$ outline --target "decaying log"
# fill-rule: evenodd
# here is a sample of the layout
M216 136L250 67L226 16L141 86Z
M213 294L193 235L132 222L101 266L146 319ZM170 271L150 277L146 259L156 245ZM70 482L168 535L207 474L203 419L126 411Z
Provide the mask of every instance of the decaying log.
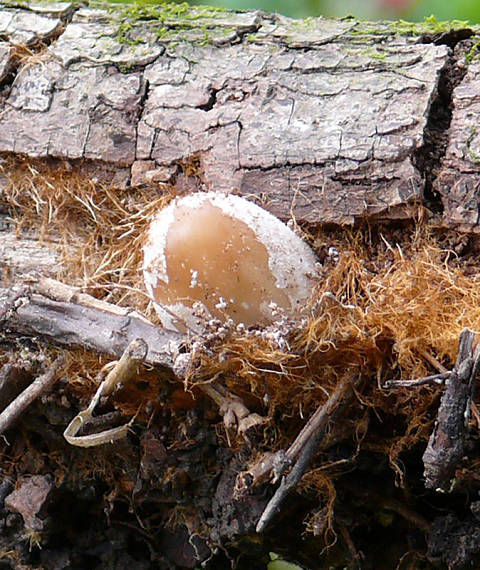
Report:
M261 12L231 13L199 8L169 12L167 8L134 13L122 6L110 11L65 3L30 6L28 10L11 0L2 3L0 67L8 87L0 104L0 151L20 153L28 156L87 161L109 166L102 170L112 186L138 185L150 180L182 184L177 165L197 156L208 188L259 196L271 211L284 219L293 215L300 221L350 224L361 218L403 218L418 214L417 204L428 190L431 161L423 156L435 130L449 128L447 123L436 120L436 99L448 106L449 96L462 75L450 46L475 33L467 27L437 35L427 27L404 27L392 24L316 18L303 22ZM470 69L465 86L459 85L453 101L463 105L474 99L467 87L475 81L476 66ZM13 44L32 50L32 58L19 58ZM447 206L445 225L458 222L452 208ZM467 132L457 129L463 145L473 148ZM450 185L444 183L438 188L447 204ZM470 160L468 167L479 168Z
M179 191L195 189L199 180L189 180L179 165L197 160L204 187L260 197L266 208L285 220L293 215L299 222L350 224L361 219L391 219L416 217L422 202L435 211L443 210L442 225L477 232L479 167L475 147L478 112L475 91L479 65L474 56L465 65L465 56L475 43L475 29L458 26L440 33L434 26L360 22L353 19L334 21L318 18L303 22L261 12L233 13L196 8L179 13L158 11L158 19L117 6L117 12L78 6L68 2L27 6L8 0L0 5L0 84L0 151L62 162L112 187L140 187L146 183L172 183ZM33 234L27 237L16 235L1 199L11 173L0 164L0 267L8 265L8 273L25 273L35 267L54 277L59 255Z
M106 188L136 201L145 187L176 192L211 189L247 195L281 218L314 224L352 225L360 221L410 219L434 213L437 225L478 233L480 167L477 158L478 88L479 65L473 54L478 31L461 23L440 32L432 25L313 18L302 22L257 11L240 13L182 6L174 12L161 5L147 10L118 6L112 10L69 2L32 4L7 0L0 5L0 278L0 329L6 342L21 335L48 343L82 347L121 359L131 342L140 337L149 345L145 363L171 368L180 378L188 369L190 355L183 336L154 326L133 311L98 301L69 286L39 279L14 287L21 275L36 269L43 275L58 276L61 261L55 236L45 231L43 243L25 221L21 233L16 233L14 192L16 165L42 165L42 174L60 165L64 172L80 173L93 184L98 197ZM145 491L150 483L141 474L162 471L174 491L166 494L173 505L185 506L183 488L188 478L200 488L211 473L220 474L220 483L207 482L209 493L190 489L200 518L213 516L211 538L247 536L256 526L263 531L289 491L297 485L330 421L344 410L352 396L351 389L342 385L319 410L287 451L265 457L247 473L257 483L273 475L283 481L266 510L264 497L246 493L242 502L232 500L233 481L249 459L231 457L228 446L203 444L215 430L189 429L189 420L199 422L202 414L185 415L185 439L172 452L178 465L171 471L158 422L144 434L154 442L150 460L143 460L137 481L129 480L125 488ZM425 476L434 488L447 488L465 444L464 413L468 413L473 377L458 363L452 373L443 371L424 382L448 383L425 459ZM242 431L264 421L213 382L205 388L221 408L226 426ZM186 534L180 552L195 547L188 565L193 568L207 558L197 555L197 526L188 527L190 514L176 513ZM193 466L205 450L217 459L213 471L196 471ZM341 514L335 521L352 553L358 552ZM418 528L429 532L413 508L406 517ZM401 509L378 496L378 504L399 513ZM367 514L359 526L377 524ZM196 447L189 456L181 445Z
M448 226L467 232L479 233L480 169L480 134L477 127L480 110L480 104L478 98L478 87L480 80L480 64L478 57L474 57L463 69L465 75L460 83L453 89L452 106L453 110L448 135L448 143L445 156L433 186L435 191L440 194L444 211L443 217Z
M35 271L41 272L46 275L55 275L60 269L58 254L55 249L57 244L53 242L40 242L38 234L30 231L30 235L16 232L13 223L9 221L7 216L0 213L0 277L3 273L10 278L14 278L17 274L23 274Z

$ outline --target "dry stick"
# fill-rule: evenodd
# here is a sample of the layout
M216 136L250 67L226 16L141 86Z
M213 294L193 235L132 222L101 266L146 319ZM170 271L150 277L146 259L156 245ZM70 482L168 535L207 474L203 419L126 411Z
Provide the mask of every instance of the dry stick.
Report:
M384 388L391 388L414 387L425 385L443 385L452 373L440 363L436 358L426 351L420 351L420 353L432 366L438 370L437 374L427 376L419 379L405 380L387 380L384 384Z
M239 500L244 498L252 487L270 478L273 484L277 482L294 462L300 454L304 447L315 434L318 427L318 421L323 409L321 405L310 418L304 426L293 442L286 451L282 449L276 452L266 452L249 469L238 474L234 491L234 499Z
M38 377L6 407L0 415L0 433L4 433L11 425L32 402L47 391L57 380L57 372L59 368L64 363L64 359L60 356L51 365L47 372Z
M425 358L440 371L440 373L422 378L411 380L390 380L385 383L385 388L413 387L430 384L445 384L446 388L442 396L435 425L423 456L425 482L425 486L441 492L448 492L458 463L464 454L468 422L472 414L480 426L480 415L473 400L474 396L475 382L480 366L480 344L473 350L474 332L465 328L460 334L457 361L452 371L448 371L437 359L427 353L422 353Z
M448 378L451 372L444 366L432 355L425 351L421 351L422 356L424 356L441 374L446 373ZM470 403L471 413L475 420L478 428L480 428L480 412L476 403L472 399Z
M271 520L280 509L282 504L290 492L296 487L312 460L330 421L334 420L352 400L354 394L351 383L347 381L343 381L338 384L333 393L325 404L317 409L311 419L308 431L308 438L303 444L296 463L288 474L282 478L281 482L279 487L267 505L257 525L256 530L258 533L263 532Z
M412 387L416 387L424 385L443 385L450 376L452 372L448 371L446 372L432 375L418 379L406 380L387 380L384 384L384 388L393 388Z
M46 341L69 346L78 346L119 358L132 340L139 338L144 339L149 349L145 361L148 364L164 366L174 369L176 359L186 339L184 335L158 327L126 308L103 302L101 304L92 297L82 293L81 302L57 300L50 297L55 297L58 287L51 287L48 297L45 282L41 281L43 293L28 292L21 298L23 302L12 310L8 310L6 317L0 324L0 331L15 335L41 336ZM0 288L0 309L12 307L12 302L19 294L18 288L4 289Z
M448 369L439 362L437 358L436 358L428 352L424 350L423 349L420 353L433 367L437 369L439 373L444 373L448 372Z
M434 428L423 456L425 483L426 487L445 492L449 490L458 462L464 455L467 426L470 415L470 408L473 396L475 381L480 364L480 345L478 345L472 355L472 350L475 333L465 328L460 334L457 361L446 384L446 388L442 396Z
M323 410L323 406L320 406L310 418L287 450L281 449L275 452L265 452L247 471L243 471L237 475L233 497L236 500L242 500L253 486L263 482L269 478L274 485L298 457L305 446L315 434L318 427L318 420Z
M280 450L276 452L265 452L258 461L247 470L238 474L234 491L234 498L239 501L246 496L250 488L264 481L268 478L272 478L272 483L276 483L294 462L300 454L304 447L312 438L318 428L318 422L323 410L323 406L320 406L310 418L287 450Z
M185 335L156 326L135 311L96 299L72 287L52 279L41 278L30 280L30 289L20 288L0 289L0 313L4 315L4 323L0 322L0 328L11 333L40 336L55 343L70 346L81 346L88 349L118 357L122 355L130 342L138 337L144 339L148 346L148 352L145 358L145 364L165 366L176 372L177 357L186 355L181 353L187 339ZM211 383L209 388L201 388L208 394L224 409L225 424L228 424L232 415L238 418L237 425L240 433L244 433L251 427L264 422L263 418L249 412L240 399L221 389L217 383ZM239 402L233 413L230 406L231 402ZM23 303L17 307L18 298L22 298Z

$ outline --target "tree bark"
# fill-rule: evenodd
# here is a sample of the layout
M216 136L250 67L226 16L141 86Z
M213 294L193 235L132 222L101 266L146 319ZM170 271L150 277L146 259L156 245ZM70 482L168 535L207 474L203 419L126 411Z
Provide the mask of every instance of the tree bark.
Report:
M0 66L3 70L0 124L0 151L107 164L115 173L114 185L142 184L148 175L176 181L175 164L199 156L205 184L212 189L260 196L275 215L316 223L351 224L362 218L402 218L414 216L434 181L446 206L445 225L459 224L459 212L453 213L447 186L431 179L430 172L440 168L439 150L429 148L436 133L435 145L447 145L446 168L451 172L455 152L476 171L475 160L465 149L475 147L468 125L475 120L469 110L474 98L468 86L474 84L477 63L470 65L464 81L455 86L464 70L451 46L474 33L466 29L436 34L427 25L406 27L392 23L369 24L352 19L296 21L259 12L235 13L198 8L188 12L158 10L152 18L118 6L109 11L83 7L75 9L68 3L26 9L9 2L2 8ZM453 93L453 122L459 122L452 137L448 131L448 118L439 126L437 99L447 104ZM19 59L12 43L28 46L36 56ZM433 165L427 153L436 154Z

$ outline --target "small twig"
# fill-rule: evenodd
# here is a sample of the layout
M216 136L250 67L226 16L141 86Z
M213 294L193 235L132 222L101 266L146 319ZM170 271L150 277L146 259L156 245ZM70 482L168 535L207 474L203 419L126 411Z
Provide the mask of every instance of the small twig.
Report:
M419 352L434 368L438 370L438 372L442 374L448 372L448 369L439 362L440 361L428 352L423 350Z
M144 316L128 307L122 307L97 298L83 292L80 288L71 286L57 280L48 277L40 276L41 277L31 279L30 283L35 292L40 294L52 300L57 301L76 304L121 316L133 316L146 323L150 322Z
M375 501L378 506L396 513L417 528L424 532L428 532L431 527L430 523L420 514L412 510L401 502L392 498L386 498L376 494L375 492L370 494L371 499Z
M390 380L383 384L385 388L417 387L424 385L432 385L445 384L446 388L442 396L434 428L423 456L425 483L426 487L435 489L443 492L448 491L459 460L463 457L469 418L473 414L478 423L480 419L473 401L474 397L475 382L480 365L480 343L473 349L474 332L465 328L460 334L457 361L452 371L448 371L439 361L427 352L421 353L440 373L415 380Z
M418 379L406 380L387 380L384 384L384 388L388 389L389 388L417 387L424 385L443 385L450 376L452 372L448 371L446 372L432 375Z
M264 453L249 469L238 474L234 492L234 498L238 500L243 498L252 487L270 478L272 483L276 483L292 465L299 456L306 445L321 427L324 420L324 406L317 407L317 409L304 426L288 449L275 452Z
M147 345L143 339L136 339L128 345L119 361L115 363L112 369L100 385L87 408L75 416L65 430L63 435L70 444L80 447L91 447L114 441L125 437L134 418L127 423L123 425L97 433L79 436L77 435L81 428L90 423L93 412L102 396L111 394L117 386L126 382L135 374L139 363L145 359L148 349Z
M258 460L245 471L238 473L233 496L235 500L242 500L254 486L258 485L270 478L273 484L277 482L280 478L291 466L298 457L304 446L315 433L318 428L318 424L322 416L323 406L320 406L308 421L297 436L294 441L286 451L282 449L276 452L267 452L262 454ZM338 438L342 439L341 430L337 429L327 432L318 446L329 448Z
M415 527L422 531L427 532L430 530L431 526L427 519L417 512L413 510L403 502L390 496L388 492L385 494L383 489L376 490L368 484L364 487L360 487L356 482L346 483L346 490L353 495L358 503L362 504L366 502L375 504L378 510L387 510L395 512Z
M0 433L4 433L29 405L36 399L47 391L57 380L57 370L64 364L64 360L61 356L56 359L45 373L38 377L22 392L0 413Z
M298 484L301 478L311 462L323 436L328 426L351 401L354 394L351 383L344 381L338 384L335 390L326 403L317 409L308 425L302 431L304 441L294 441L295 451L299 451L297 461L287 476L283 476L279 487L267 505L257 524L256 531L259 533L263 531L278 511L288 495Z
M341 383L335 390L325 405L319 407L310 418L300 432L294 441L285 453L286 459L292 462L298 457L306 445L318 432L318 430L324 427L325 417L325 413L330 413L331 407L336 405L336 401L339 392L342 396L342 389L345 397L351 385L349 383L345 388ZM330 407L326 411L325 409L326 405Z
M392 379L385 382L383 387L387 389L391 388L416 387L424 385L442 385L450 376L451 372L445 367L432 355L426 351L420 351L420 353L434 368L438 370L438 374L431 375L417 379L407 380L398 380Z

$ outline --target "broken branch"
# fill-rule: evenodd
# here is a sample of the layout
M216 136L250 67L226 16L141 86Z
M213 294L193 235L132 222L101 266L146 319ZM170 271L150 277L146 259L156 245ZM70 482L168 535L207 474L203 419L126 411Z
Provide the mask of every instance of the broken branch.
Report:
M8 308L0 328L7 333L41 336L45 339L56 344L82 347L119 358L132 340L139 338L143 338L149 348L145 363L173 368L186 338L179 333L156 326L134 311L98 300L84 293L80 294L74 288L50 279L38 280L38 288L33 280L30 291L16 286L10 289L0 288L0 313L3 306ZM19 299L19 292L24 292L24 296ZM10 310L14 299L15 310ZM80 301L65 300L71 298Z
M37 378L6 407L0 415L0 434L5 432L29 405L36 399L47 391L57 380L57 372L60 366L64 364L64 360L61 356L56 359L45 373Z
M299 454L297 461L288 474L282 478L280 485L266 507L257 524L256 530L258 533L263 532L271 520L280 509L284 501L290 492L295 489L312 460L330 422L334 420L352 400L354 393L350 382L342 381L337 386L326 403L318 408L307 425L302 431L290 448L294 447L294 452Z
M460 333L457 360L455 366L446 382L446 388L442 396L434 428L423 456L425 483L426 487L445 492L449 490L458 462L464 455L468 421L470 416L474 387L480 361L480 349L478 345L472 354L472 349L475 332L465 329Z
M183 350L186 343L185 335L154 325L136 311L99 300L75 288L55 280L41 277L28 280L29 287L22 286L9 289L0 289L0 313L3 318L0 328L7 333L41 336L46 340L58 344L77 346L122 358L129 344L139 338L145 343L145 355L140 358L147 364L169 367L179 377L188 370L190 355ZM260 415L250 413L238 397L231 395L216 382L201 386L202 390L217 402L227 427L237 426L237 432L244 435L248 430L266 421ZM74 420L66 430L67 437L75 437L87 415ZM114 427L113 436L123 437L126 432ZM112 377L116 385L122 381L118 379L119 370L115 370ZM120 366L134 362L126 357L118 362ZM107 377L109 387L103 389L103 395L111 393L110 381ZM132 371L125 368L125 374L128 378Z

